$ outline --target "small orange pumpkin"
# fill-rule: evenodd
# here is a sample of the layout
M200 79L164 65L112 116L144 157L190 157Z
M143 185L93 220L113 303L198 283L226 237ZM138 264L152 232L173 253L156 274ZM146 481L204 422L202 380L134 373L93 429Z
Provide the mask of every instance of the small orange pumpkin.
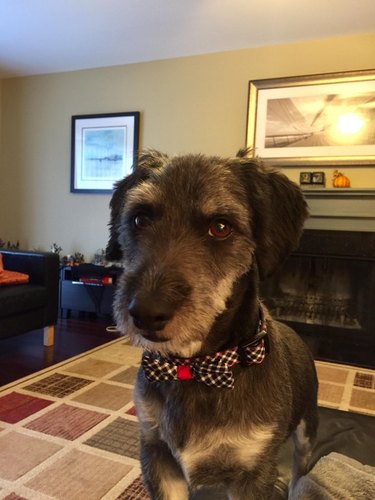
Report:
M332 183L333 187L338 188L349 188L350 186L350 181L348 177L347 177L337 170L335 170L333 174L333 178Z

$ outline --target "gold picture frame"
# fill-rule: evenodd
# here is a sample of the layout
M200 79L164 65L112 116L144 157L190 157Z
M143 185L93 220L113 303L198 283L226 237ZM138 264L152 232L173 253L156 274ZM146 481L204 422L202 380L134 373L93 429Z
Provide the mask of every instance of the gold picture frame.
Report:
M253 157L260 157L263 161L284 166L317 165L371 165L375 163L375 70L358 71L250 81L249 86L248 112L246 146L252 153Z

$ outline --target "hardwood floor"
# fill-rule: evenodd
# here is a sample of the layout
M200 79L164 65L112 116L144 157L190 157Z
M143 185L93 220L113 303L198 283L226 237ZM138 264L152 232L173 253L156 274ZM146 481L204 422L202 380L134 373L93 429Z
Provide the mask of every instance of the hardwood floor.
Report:
M111 324L111 320L98 318L87 315L83 317L78 316L64 319L60 318L55 328L55 345L51 347L43 347L43 330L36 330L22 335L0 340L0 387L26 376L111 341L118 337L117 333L108 333L105 328Z

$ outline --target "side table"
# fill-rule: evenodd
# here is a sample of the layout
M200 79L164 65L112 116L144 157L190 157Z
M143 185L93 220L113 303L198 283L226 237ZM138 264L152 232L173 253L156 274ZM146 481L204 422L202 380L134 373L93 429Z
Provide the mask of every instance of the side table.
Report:
M71 310L98 314L97 316L112 315L112 306L117 279L123 269L114 266L109 268L91 264L82 264L78 266L65 266L61 268L60 275L60 309L61 317L69 317Z

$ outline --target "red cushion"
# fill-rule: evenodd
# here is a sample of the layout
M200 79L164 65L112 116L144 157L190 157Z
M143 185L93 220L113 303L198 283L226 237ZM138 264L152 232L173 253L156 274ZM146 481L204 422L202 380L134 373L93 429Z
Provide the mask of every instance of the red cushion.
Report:
M4 270L3 266L3 262L1 252L0 254L0 286L5 285L10 285L27 283L29 280L29 275L20 272Z

